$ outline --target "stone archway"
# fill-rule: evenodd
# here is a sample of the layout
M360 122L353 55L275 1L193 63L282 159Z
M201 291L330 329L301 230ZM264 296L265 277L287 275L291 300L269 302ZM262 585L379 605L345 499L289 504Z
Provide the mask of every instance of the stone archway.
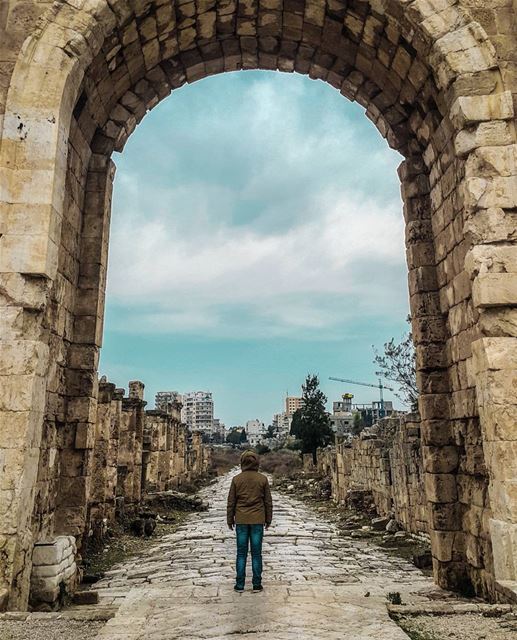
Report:
M1 588L8 594L10 608L26 606L33 540L60 533L83 536L87 521L92 439L97 393L97 363L101 343L114 150L120 151L139 120L173 89L211 74L240 69L272 69L303 73L330 83L346 97L359 102L389 144L405 156L399 172L403 192L411 308L417 352L426 487L436 580L444 587L469 588L492 599L509 597L517 582L517 480L515 432L517 409L514 307L517 303L514 211L517 205L515 133L512 95L490 39L468 11L446 0L244 0L78 0L53 3L30 32L16 60L7 95L0 152L3 220L0 265L3 298L0 413L2 422L1 451L3 468L0 515Z

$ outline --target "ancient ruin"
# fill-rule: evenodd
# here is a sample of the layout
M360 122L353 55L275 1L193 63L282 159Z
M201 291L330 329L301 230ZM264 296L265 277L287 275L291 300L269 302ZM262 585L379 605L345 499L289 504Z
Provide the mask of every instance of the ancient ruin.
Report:
M428 534L430 530L427 512L427 503L424 482L424 472L421 451L421 438L419 415L410 414L402 418L388 418L365 430L360 436L353 438L351 442L337 442L335 447L322 450L318 458L318 469L331 479L332 497L337 503L344 504L347 500L350 491L364 491L371 494L378 516L392 515L396 521L405 531L415 534L423 533Z
M468 584L491 600L517 597L517 521L516 258L517 164L515 121L517 66L515 60L516 10L512 0L100 0L22 2L7 0L0 10L0 127L1 219L0 236L1 349L0 360L0 600L6 609L27 607L34 544L83 534L89 527L90 512L106 513L106 488L122 485L137 500L141 487L135 480L147 455L139 389L133 389L127 401L97 384L97 369L102 330L114 151L119 151L142 117L177 87L212 74L241 69L271 69L303 73L332 84L346 98L358 101L381 133L405 158L399 170L404 204L411 310L417 351L425 498L437 583L454 589ZM114 479L111 463L104 470L108 484L97 481L96 470L114 454L105 423L100 428L97 417L119 409L123 414L120 442L134 446L125 477ZM159 484L167 457L151 458L146 463ZM96 434L103 432L95 454Z
M62 503L63 512L68 514L65 522L59 525L68 535L42 536L36 541L32 555L32 572L29 598L32 605L58 603L63 588L72 595L81 576L76 561L77 553L93 540L103 540L108 529L117 519L128 518L144 507L144 499L149 493L177 489L207 475L210 462L210 449L202 444L200 433L191 434L179 417L181 405L177 403L165 411L145 410L144 385L138 381L130 382L127 398L124 390L102 379L99 384L97 407L93 438L90 449L92 471L87 503L83 503L82 493L76 493L72 483ZM52 500L51 490L43 483L38 489L34 518L46 517L47 504Z

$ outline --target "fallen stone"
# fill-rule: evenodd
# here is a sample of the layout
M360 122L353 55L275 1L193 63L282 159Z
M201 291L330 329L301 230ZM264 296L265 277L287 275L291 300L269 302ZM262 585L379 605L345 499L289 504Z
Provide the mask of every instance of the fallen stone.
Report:
M380 518L373 518L371 521L371 525L373 529L377 531L381 531L386 530L386 527L390 521L390 518L382 517L378 517Z
M387 524L386 527L386 531L389 533L395 533L399 531L400 530L400 526L399 525L395 519L391 519Z
M78 605L91 605L98 604L99 600L99 592L91 590L93 591L78 591L73 595L72 600L73 604Z

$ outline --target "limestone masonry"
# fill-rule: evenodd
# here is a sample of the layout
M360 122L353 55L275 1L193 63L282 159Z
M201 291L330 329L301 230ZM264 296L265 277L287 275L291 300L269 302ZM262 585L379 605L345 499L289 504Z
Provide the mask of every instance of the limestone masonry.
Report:
M138 476L147 464L157 485L166 481L164 469L178 461L165 445L161 455L147 458L142 402L137 385L125 400L98 384L97 371L102 335L112 185L115 169L113 160L144 115L176 88L212 74L242 69L267 69L302 73L329 83L346 98L358 101L386 141L404 157L399 170L404 208L410 303L417 356L423 482L408 469L393 467L394 475L409 473L411 482L422 482L437 583L455 589L471 588L492 600L517 598L517 151L515 121L517 98L517 13L514 0L84 0L5 0L0 7L0 414L0 599L3 608L24 609L28 604L34 544L53 543L61 536L79 537L90 528L90 515L111 513L105 487L118 487L130 504L138 501L142 488ZM114 475L116 438L107 437L112 418L97 423L104 410L120 417L116 481ZM421 505L407 503L406 517L422 523Z
M118 518L134 514L142 504L144 496L151 492L179 489L184 485L207 474L210 466L210 448L203 445L200 432L192 433L180 419L181 403L170 404L167 411L156 410L146 411L143 397L144 385L138 381L129 382L129 395L125 398L125 391L102 379L99 383L95 428L90 454L92 458L92 471L87 502L82 503L83 495L70 488L63 512L68 514L66 522L55 522L54 531L66 530L72 534L53 537L53 529L42 532L33 549L29 601L34 606L44 603L58 605L64 594L72 595L81 579L81 570L76 561L87 543L93 539L102 540L108 529ZM42 521L49 517L45 508L54 501L51 482L40 485L34 517Z
M332 479L332 497L336 502L344 504L350 491L366 491L371 493L377 511L380 516L392 515L403 529L414 534L429 533L426 496L424 488L424 475L421 451L420 427L418 416L413 414L400 418L387 418L346 444L338 442L337 446L321 451L318 460L318 468Z

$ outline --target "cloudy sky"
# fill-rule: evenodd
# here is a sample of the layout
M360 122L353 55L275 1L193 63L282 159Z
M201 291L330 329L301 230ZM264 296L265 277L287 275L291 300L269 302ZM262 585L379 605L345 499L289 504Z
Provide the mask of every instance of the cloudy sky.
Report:
M371 344L380 346L392 336L400 337L406 328L407 293L400 194L396 168L402 158L390 149L358 105L349 102L330 86L298 75L246 71L209 78L177 90L146 117L129 140L123 153L114 158L117 165L113 207L106 320L100 371L122 387L131 379L143 379L150 407L156 391L208 389L214 392L216 415L230 426L257 417L268 423L273 413L281 410L284 393L297 394L307 371L318 373L329 399L337 399L345 388L327 380L328 375L375 382ZM359 403L378 399L375 390L349 386Z

